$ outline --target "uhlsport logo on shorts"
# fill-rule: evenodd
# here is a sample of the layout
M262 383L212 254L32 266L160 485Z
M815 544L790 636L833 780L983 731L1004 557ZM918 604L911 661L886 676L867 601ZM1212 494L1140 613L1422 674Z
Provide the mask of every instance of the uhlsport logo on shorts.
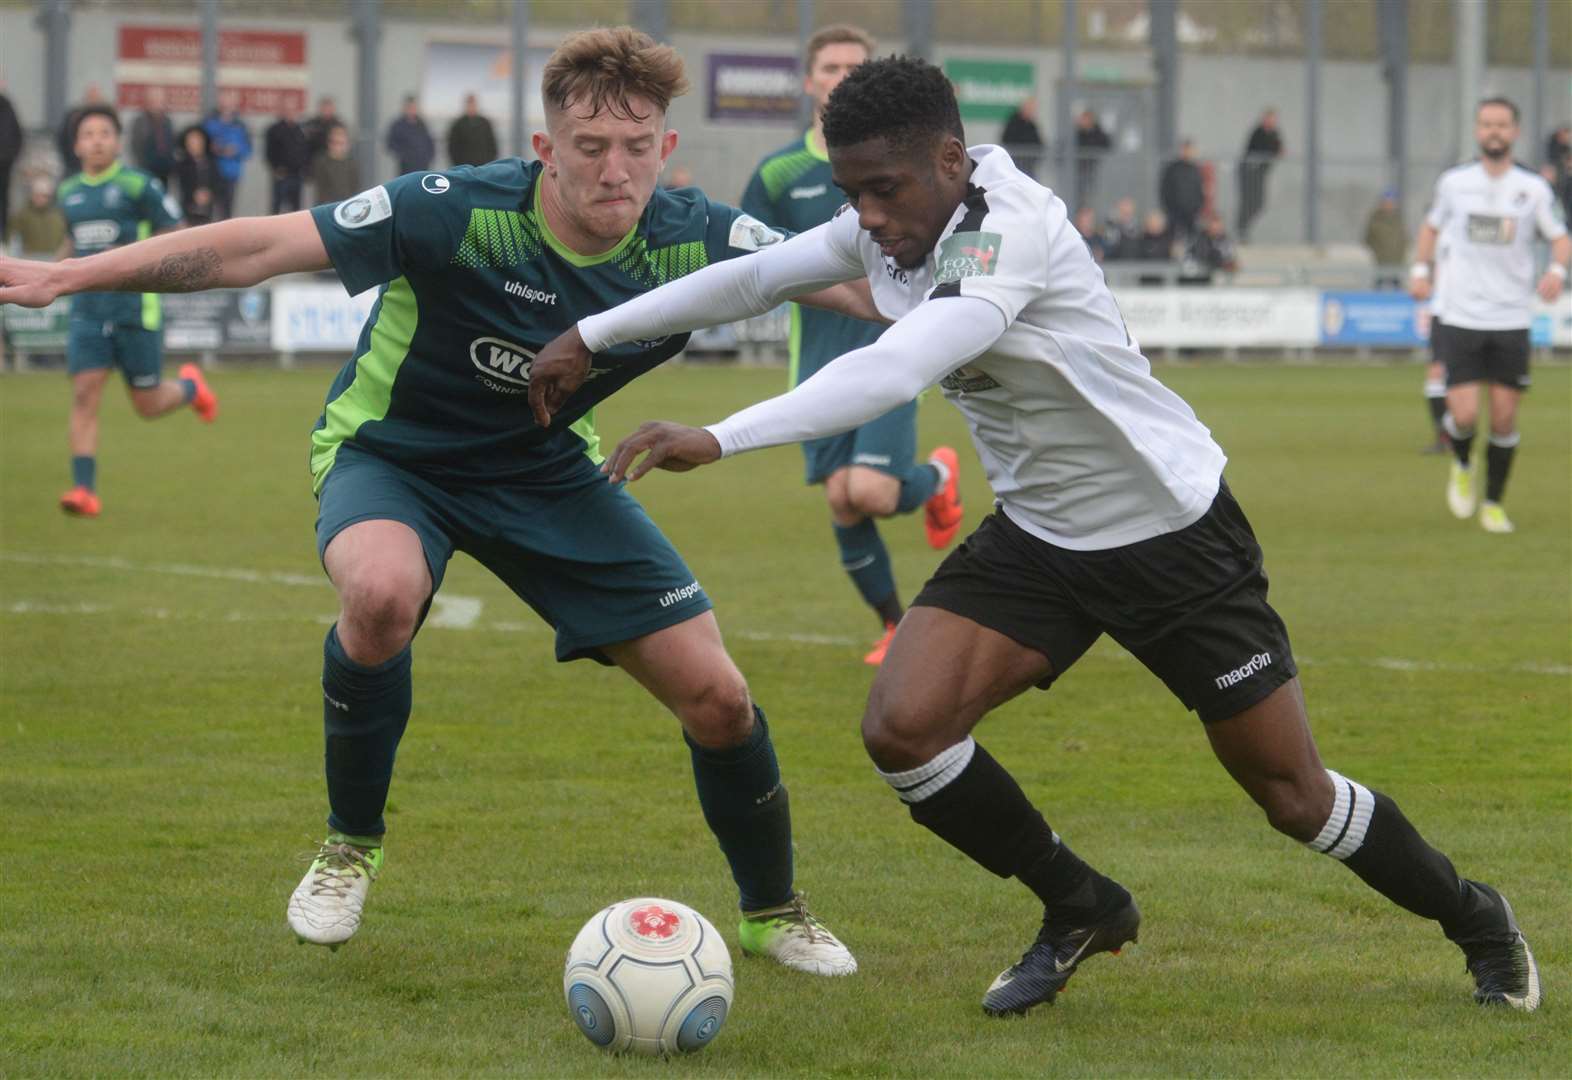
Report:
M1213 679L1218 690L1226 689L1263 670L1274 662L1269 653L1258 653L1237 668L1218 676Z
M700 591L700 584L696 580L686 585L667 591L659 600L660 606L664 608L688 599Z

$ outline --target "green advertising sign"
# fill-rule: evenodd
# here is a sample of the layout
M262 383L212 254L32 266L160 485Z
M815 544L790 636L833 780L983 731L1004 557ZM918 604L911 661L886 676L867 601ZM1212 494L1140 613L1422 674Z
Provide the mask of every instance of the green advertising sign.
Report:
M1000 120L1007 118L1023 100L1036 93L1034 65L1028 61L1002 61L955 59L945 60L944 70L955 88L962 118Z

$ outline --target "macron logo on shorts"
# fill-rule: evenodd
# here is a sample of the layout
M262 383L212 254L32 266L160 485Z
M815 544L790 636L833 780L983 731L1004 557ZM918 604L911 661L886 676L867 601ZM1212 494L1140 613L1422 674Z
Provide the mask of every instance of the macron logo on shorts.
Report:
M1218 690L1226 689L1263 670L1272 664L1273 660L1269 653L1258 653L1236 669L1215 677L1214 681Z
M686 585L669 591L658 600L661 607L669 607L691 597L700 591L700 587L696 580Z

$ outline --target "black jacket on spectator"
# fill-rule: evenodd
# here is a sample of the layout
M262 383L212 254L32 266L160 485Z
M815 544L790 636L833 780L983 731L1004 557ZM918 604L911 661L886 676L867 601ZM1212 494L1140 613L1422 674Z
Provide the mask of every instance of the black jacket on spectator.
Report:
M490 120L480 115L462 115L453 122L448 133L448 147L449 157L453 165L482 165L495 160L498 155L498 143Z
M0 92L0 239L7 235L10 180L13 167L20 155L23 141L23 132L15 110L8 96Z
M1160 181L1160 205L1169 219L1171 228L1177 236L1188 237L1195 231L1195 221L1205 202L1202 174L1194 162L1180 158L1171 162L1164 168Z
M1110 218L1104 225L1102 234L1104 253L1104 261L1133 260L1138 257L1137 251L1140 232L1136 225L1125 226Z
M389 126L385 146L394 157L399 175L429 169L435 157L435 146L434 141L423 119L418 116L412 119L402 115Z
M329 132L336 127L343 127L344 123L339 117L325 118L318 114L307 119L302 126L307 136L308 144L309 160L313 160L325 152Z
M1044 143L1038 127L1034 121L1026 117L1017 108L1006 120L1000 138L1002 144L1011 155L1018 168L1028 175L1035 177L1041 155L1039 151Z
M184 149L187 136L193 130L201 135L204 148L210 144L205 131L200 125L193 125L180 134L180 150L177 155L174 173L175 187L186 224L193 225L208 223L214 220L220 178L217 171L216 159L206 150L200 158L189 155Z
M145 110L133 120L130 129L130 143L132 160L136 165L154 176L167 186L176 163L175 133L168 112L153 113Z
M299 122L280 118L266 129L264 137L265 147L264 152L265 160L271 169L282 170L289 175L304 175L310 163L311 153L309 135Z

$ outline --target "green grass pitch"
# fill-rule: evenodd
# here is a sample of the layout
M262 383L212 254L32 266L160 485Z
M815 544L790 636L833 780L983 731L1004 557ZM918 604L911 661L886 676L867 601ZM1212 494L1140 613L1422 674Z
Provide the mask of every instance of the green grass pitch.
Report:
M1319 745L1330 767L1390 793L1462 872L1498 884L1513 901L1541 966L1546 1003L1533 1017L1475 1008L1461 956L1432 926L1393 908L1341 867L1275 834L1211 758L1196 721L1120 649L1100 643L1053 691L1017 699L978 730L1078 852L1132 888L1146 916L1139 945L1085 965L1058 1004L1017 1022L985 1019L980 994L1032 937L1039 912L1026 890L991 877L914 825L865 760L856 729L871 672L858 661L876 628L838 567L820 492L802 487L798 450L784 447L682 476L655 474L635 488L711 592L730 648L771 719L795 811L798 883L863 964L854 979L821 981L736 957L736 1007L713 1047L675 1062L606 1058L577 1033L561 1000L561 960L577 928L603 904L637 894L667 895L698 907L730 935L735 896L721 856L701 822L677 724L618 671L552 662L549 633L498 583L461 556L416 650L416 706L393 787L387 863L359 937L338 953L293 944L284 905L322 828L320 640L336 606L315 560L306 440L331 374L231 366L214 374L224 413L211 429L184 414L146 425L111 388L104 406L100 520L67 520L54 506L68 479L63 375L0 378L0 1076L89 1076L1565 1076L1572 1073L1572 852L1569 609L1572 371L1547 365L1523 405L1522 445L1507 502L1520 531L1500 538L1446 513L1443 460L1415 453L1426 435L1417 365L1166 365L1159 374L1192 403L1233 459L1227 475L1265 545L1274 601L1291 628ZM613 441L644 417L707 421L780 388L781 371L683 366L650 375L600 410L600 429ZM934 395L922 407L922 442L960 445L970 522L990 503L958 413ZM884 526L908 598L936 562L914 517Z

